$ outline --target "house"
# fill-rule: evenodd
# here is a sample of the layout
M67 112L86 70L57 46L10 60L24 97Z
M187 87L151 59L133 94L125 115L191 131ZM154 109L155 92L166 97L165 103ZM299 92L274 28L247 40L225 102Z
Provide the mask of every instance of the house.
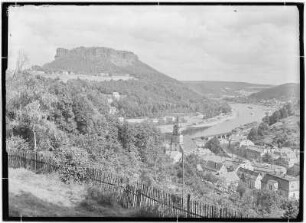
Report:
M241 180L243 182L247 184L249 188L254 189L261 189L261 181L263 177L262 176L259 172L257 172L247 169L241 167L237 169L237 174Z
M172 123L176 121L176 117L172 116L169 116L165 117L165 122L168 123Z
M254 166L254 171L262 173L262 175L269 173L272 174L286 174L287 170L285 167L273 164L274 165L268 164L257 164L255 165Z
M99 73L99 76L104 77L109 77L109 74L107 73Z
M205 141L201 140L194 140L194 141L198 147L202 147L202 149L205 145Z
M300 165L301 164L297 163L295 164L291 167L287 169L287 175L288 175L296 177L300 175Z
M239 165L237 169L241 167L245 169L251 170L254 171L254 168L252 164L249 160L245 160L243 161L242 161Z
M150 120L152 121L152 123L156 124L160 121L159 120L155 118L155 119Z
M220 174L220 177L223 181L225 185L226 185L229 190L229 188L233 189L237 188L237 187L239 183L240 179L235 171L230 171L232 172L227 172L222 174L221 176Z
M241 146L238 150L239 155L245 157L247 159L252 160L261 161L262 156L266 153L266 150L257 146Z
M113 100L112 98L107 98L107 103L110 104L114 101Z
M197 164L197 166L196 167L198 171L202 172L203 170L202 166L200 165L202 164Z
M229 144L229 140L228 139L220 138L219 140L220 144Z
M119 122L122 123L124 122L124 117L118 117Z
M235 171L237 170L240 164L241 163L235 160L225 160L223 163L226 167L228 171L228 172Z
M239 147L244 146L248 146L246 147L253 146L254 146L254 144L251 140L245 139L247 140L242 140L240 143Z
M117 109L114 107L110 107L109 114L113 115L117 113Z
M127 119L125 120L129 123L142 123L146 121L148 119L146 118L137 118L133 119Z
M204 163L206 164L201 167L206 171L210 172L216 175L225 175L223 174L227 173L227 169L225 165L221 163L212 161L210 160L209 160Z
M286 175L278 175L266 174L262 180L262 184L264 189L275 191L279 191L283 196L289 199L299 199L299 178Z
M215 154L208 149L204 148L199 148L199 147L193 151L193 153L205 160L207 160L210 158L207 159L207 157L210 157Z
M243 139L244 141L244 137L238 134L234 134L230 136L230 139L231 143L239 142L240 143Z
M274 152L274 155L276 155L283 159L287 162L288 162L288 166L291 167L296 163L300 162L299 161L299 160L296 154L296 150L295 152L293 149L286 147L284 147Z
M120 100L120 96L119 92L113 92L112 95L115 100Z

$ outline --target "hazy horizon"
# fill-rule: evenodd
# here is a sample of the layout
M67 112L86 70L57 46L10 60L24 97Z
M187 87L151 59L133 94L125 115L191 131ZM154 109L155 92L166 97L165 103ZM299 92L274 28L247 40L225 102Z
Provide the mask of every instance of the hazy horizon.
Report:
M22 49L30 57L30 65L42 65L53 60L58 47L70 49L81 46L88 47L104 47L133 52L138 56L140 60L164 74L181 81L221 81L276 85L288 83L299 83L299 50L298 9L293 6L136 6L25 6L23 7L11 7L9 13L9 68L14 66L18 50Z

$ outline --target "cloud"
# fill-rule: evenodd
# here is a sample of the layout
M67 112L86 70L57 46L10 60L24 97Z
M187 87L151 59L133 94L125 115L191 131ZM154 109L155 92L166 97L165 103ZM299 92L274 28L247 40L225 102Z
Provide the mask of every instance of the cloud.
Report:
M240 81L275 84L287 82L299 81L298 75L299 69L298 58L299 54L298 41L298 10L293 6L168 6L58 6L40 7L27 6L11 8L9 16L9 43L10 63L13 63L17 51L21 48L27 52L33 64L44 64L53 59L57 47L73 48L80 46L102 46L122 50L132 51L138 55L141 60L168 75L180 80L217 80Z

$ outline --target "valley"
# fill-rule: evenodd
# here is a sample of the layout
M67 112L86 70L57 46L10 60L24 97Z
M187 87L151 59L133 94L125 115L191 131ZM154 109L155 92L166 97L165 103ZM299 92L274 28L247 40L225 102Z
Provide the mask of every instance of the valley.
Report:
M243 187L247 195L257 199L266 192L267 182L259 180L260 186L253 187L254 182L244 180L240 171L255 175L272 177L276 174L282 174L298 163L296 153L299 149L299 144L294 144L290 138L298 139L297 118L290 118L294 130L286 130L287 137L282 137L283 132L275 127L280 125L281 119L299 115L298 110L291 107L298 105L294 94L291 102L287 97L277 98L264 98L260 96L266 92L278 87L237 82L205 83L213 86L214 91L202 85L198 88L171 78L140 61L134 53L100 47L92 48L80 47L72 50L58 49L54 61L40 67L36 66L18 73L7 72L7 98L8 104L6 113L7 137L6 142L9 150L26 151L35 151L39 154L55 160L65 170L59 172L59 179L64 182L75 181L83 181L82 169L93 167L129 180L131 184L141 183L157 189L166 191L177 197L189 195L196 201L203 202L217 208L224 208L230 203L232 210L252 216L261 216L261 212L251 207L249 211L244 210L243 198L238 189ZM281 195L289 199L299 193L297 187L289 194ZM285 150L292 157L288 163L287 156L282 154L283 146L293 147ZM17 205L15 196L12 202L18 213L24 208ZM265 134L262 129L262 122L267 119L272 128L265 126ZM289 176L281 179L296 182L298 178ZM259 196L252 194L254 188L260 189ZM274 156L276 164L272 162L267 156ZM283 214L283 207L277 206L279 213ZM279 129L288 129L288 125L284 124ZM73 215L79 215L73 209L69 209ZM184 166L180 165L184 156ZM259 96L254 100L254 93ZM31 209L27 214L32 215Z

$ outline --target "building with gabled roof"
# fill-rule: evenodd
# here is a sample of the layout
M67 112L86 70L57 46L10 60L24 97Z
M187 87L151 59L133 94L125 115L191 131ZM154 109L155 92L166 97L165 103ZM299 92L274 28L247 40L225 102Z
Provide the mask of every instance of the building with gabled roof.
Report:
M115 100L120 100L120 93L118 92L113 92L112 95Z
M220 174L221 179L223 179L225 184L228 186L226 187L232 186L230 185L237 187L240 180L240 179L235 171L230 171L232 172L227 172L222 174L221 176Z
M211 160L207 160L209 161L206 161L204 165L202 166L203 170L213 173L217 175L222 175L226 173L227 173L227 169L225 165L221 163L212 161Z
M262 173L257 172L247 169L241 167L237 169L237 174L241 180L243 182L247 184L249 188L254 189L254 188L259 189L261 189L261 181L263 177L261 174Z
M262 180L262 184L265 189L274 191L278 191L285 197L289 199L299 199L299 177L295 177L286 175L279 175L265 174L264 178Z
M286 147L284 147L279 149L274 152L274 155L278 155L279 157L284 159L284 160L288 162L288 166L291 167L296 163L300 162L299 161L298 157L297 156L296 151L293 150L293 149Z
M262 156L266 153L266 149L262 147L256 146L241 146L238 150L239 155L244 157L249 160L254 160L261 161Z

